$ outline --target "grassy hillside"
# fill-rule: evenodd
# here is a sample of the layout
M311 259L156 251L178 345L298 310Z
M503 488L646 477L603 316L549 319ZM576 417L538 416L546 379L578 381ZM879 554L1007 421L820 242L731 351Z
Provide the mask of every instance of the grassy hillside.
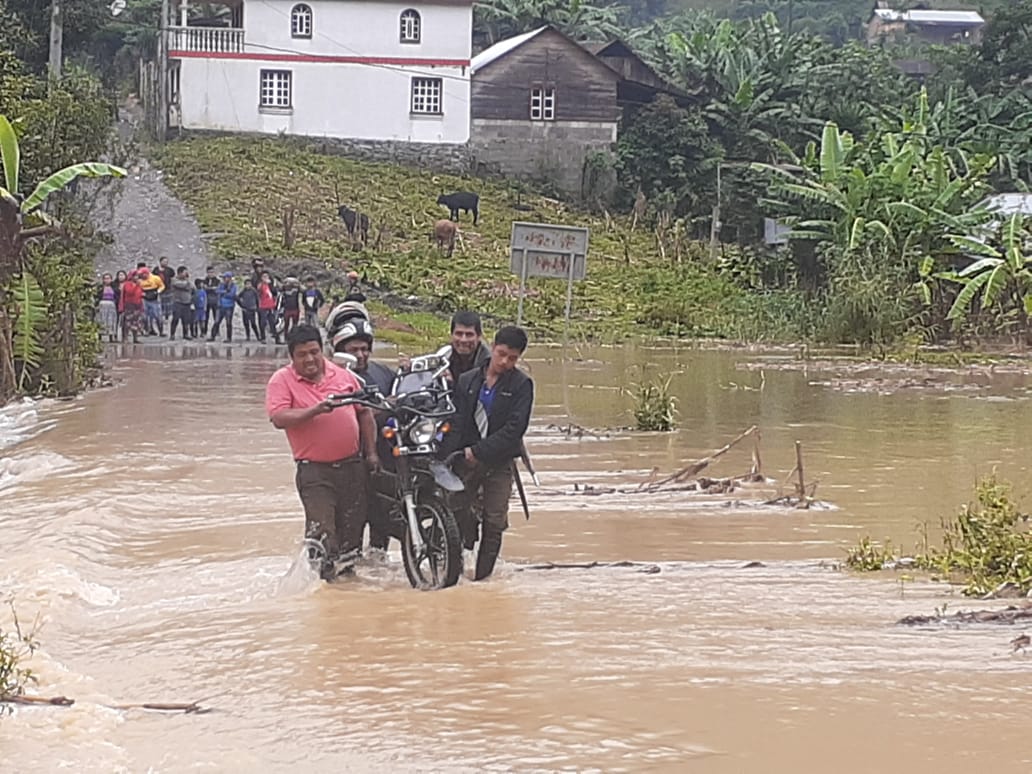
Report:
M640 227L632 231L626 218L595 217L548 198L524 194L517 209L515 191L506 185L320 154L302 140L283 139L230 138L187 139L166 145L156 155L172 190L192 208L220 258L241 261L257 255L281 264L308 261L340 272L354 267L370 285L399 296L415 295L443 314L458 308L474 308L498 320L515 320L519 279L509 272L508 242L513 219L586 226L591 229L587 280L575 285L571 331L575 337L609 340L644 334L708 335L752 340L786 335L783 316L770 313L771 301L748 291L722 273L701 266L704 246L684 243L681 263L659 257L655 235ZM471 189L481 194L481 216L477 227L466 214L459 219L461 239L451 259L441 253L429 238L435 220L447 217L447 209L434 204L439 193ZM530 279L524 320L540 334L561 334L566 287L564 281ZM369 245L361 251L352 249L336 210L339 200L370 215ZM283 214L294 206L294 246L284 247ZM777 299L775 306L791 305L793 299Z

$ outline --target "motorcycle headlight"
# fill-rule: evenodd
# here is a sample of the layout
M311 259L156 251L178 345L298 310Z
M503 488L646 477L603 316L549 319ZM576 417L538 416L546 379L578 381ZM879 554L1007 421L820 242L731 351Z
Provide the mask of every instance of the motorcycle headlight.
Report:
M430 419L421 419L413 425L409 431L409 435L411 442L417 445L422 445L430 443L435 437L437 429L437 425L435 421Z

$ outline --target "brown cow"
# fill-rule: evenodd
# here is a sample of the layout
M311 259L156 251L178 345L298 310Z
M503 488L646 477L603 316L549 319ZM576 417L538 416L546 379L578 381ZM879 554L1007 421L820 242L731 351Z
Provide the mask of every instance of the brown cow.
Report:
M458 232L456 224L450 220L439 220L435 223L433 237L440 249L447 248L447 256L451 257L454 249L456 237Z

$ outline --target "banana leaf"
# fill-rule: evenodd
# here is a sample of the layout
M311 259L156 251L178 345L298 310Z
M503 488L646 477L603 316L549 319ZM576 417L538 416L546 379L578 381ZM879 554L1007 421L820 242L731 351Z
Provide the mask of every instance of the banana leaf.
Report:
M62 189L78 177L125 177L126 172L123 168L110 164L95 162L86 162L69 166L54 173L38 184L33 192L25 201L22 206L24 212L30 212L43 203L50 194Z
M20 151L17 137L12 126L6 116L0 115L0 151L3 163L5 187L12 194L17 195L19 183Z
M42 343L42 335L47 322L47 309L43 292L34 276L28 272L24 272L13 280L11 294L15 315L13 343L14 358L21 361L22 365L18 388L24 390L30 371L41 367L44 350Z

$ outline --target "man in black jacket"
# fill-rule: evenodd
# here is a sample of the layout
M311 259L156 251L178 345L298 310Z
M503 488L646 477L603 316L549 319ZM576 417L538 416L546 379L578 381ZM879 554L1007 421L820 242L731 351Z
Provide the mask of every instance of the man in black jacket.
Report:
M483 525L476 565L475 580L481 580L490 576L500 551L503 531L508 527L508 505L513 482L513 459L520 455L522 440L528 426L534 398L533 380L515 366L528 345L525 330L514 326L504 326L496 334L488 362L462 374L454 390L457 428L449 446L463 449L466 466L465 480L468 503L457 515L465 547L471 548L476 538L476 525L469 506L480 490L483 497Z
M454 385L463 373L486 364L490 358L490 352L482 340L482 323L479 315L471 311L457 311L451 319L451 339L452 353L450 357L449 372Z

